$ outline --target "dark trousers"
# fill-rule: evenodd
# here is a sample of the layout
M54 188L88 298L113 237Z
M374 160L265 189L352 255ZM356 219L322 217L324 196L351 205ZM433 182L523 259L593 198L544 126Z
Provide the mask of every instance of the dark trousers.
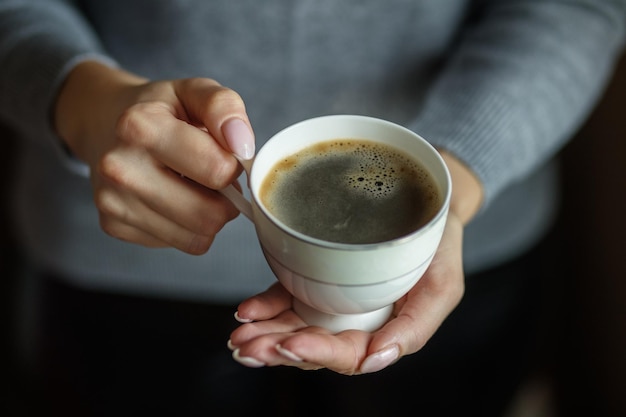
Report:
M424 416L500 416L528 370L534 347L539 306L539 281L540 261L535 251L498 268L466 278L466 293L462 302L423 350L378 373L349 377L326 371L302 371L285 367L249 369L233 361L225 344L237 323L233 317L235 306L216 306L92 292L68 286L62 279L48 275L39 275L40 295L28 301L38 308L32 331L35 382L41 398L33 398L42 415L53 416L236 416L262 412L275 416L389 416L406 414Z

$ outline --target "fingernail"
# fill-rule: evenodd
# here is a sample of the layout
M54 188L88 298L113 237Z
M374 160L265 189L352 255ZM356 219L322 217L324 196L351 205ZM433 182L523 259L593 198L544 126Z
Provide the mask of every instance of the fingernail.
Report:
M245 366L253 368L257 368L264 367L265 365L266 364L252 357L240 356L240 351L238 348L233 351L232 356L234 360Z
M279 344L278 343L275 347L275 348L281 355L290 360L294 362L303 362L303 359L299 357L299 356L288 350L284 348Z
M399 349L397 345L392 345L377 352L367 357L364 361L361 367L360 371L363 373L371 373L379 371L383 369L398 359L399 353Z
M248 319L246 319L239 316L238 312L237 310L234 314L234 317L238 322L243 323L250 323L254 320Z
M245 160L249 160L254 156L255 150L255 139L253 133L245 122L240 119L235 118L226 122L222 128L222 132L231 151L237 156Z
M228 349L232 351L235 351L233 350L237 349L235 345L232 343L231 339L228 339L227 344Z

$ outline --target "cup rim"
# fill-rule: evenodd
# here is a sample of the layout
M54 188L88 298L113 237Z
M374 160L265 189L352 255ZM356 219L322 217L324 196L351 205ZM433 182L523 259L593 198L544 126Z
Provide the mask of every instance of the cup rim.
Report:
M390 121L369 116L342 114L319 116L301 121L282 129L270 138L283 134L289 130L295 129L301 125L322 119L343 118L359 119L389 125L421 140L422 144L431 150L435 158L442 167L445 177L446 191L442 190L443 196L441 205L434 216L425 224L417 229L405 235L393 239L380 242L364 243L344 243L325 240L309 236L288 226L269 211L257 196L255 191L251 189L251 197L256 205L266 218L283 232L295 239L314 246L335 250L356 251L376 250L404 244L418 238L440 222L442 217L447 216L451 195L452 184L450 174L446 164L437 149L424 138L415 132L401 125ZM262 147L259 153L264 152Z

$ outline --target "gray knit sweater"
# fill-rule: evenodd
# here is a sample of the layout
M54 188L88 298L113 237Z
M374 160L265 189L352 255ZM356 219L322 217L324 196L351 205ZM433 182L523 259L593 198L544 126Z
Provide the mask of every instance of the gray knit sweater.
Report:
M480 215L467 229L464 260L468 272L490 267L514 257L536 242L548 228L558 200L551 160L581 124L602 92L622 44L626 9L625 0L219 0L0 0L0 121L14 128L21 146L21 161L13 198L17 226L27 254L38 265L61 274L79 285L110 290L225 302L233 302L267 287L274 279L261 254L252 225L242 216L224 227L207 255L195 257L170 249L149 249L116 240L104 234L99 227L85 166L64 156L50 122L51 105L67 72L80 61L94 58L153 79L207 76L238 91L244 99L260 146L274 132L304 118L333 113L356 113L385 118L407 126L437 146L453 152L476 172L486 187L486 201Z

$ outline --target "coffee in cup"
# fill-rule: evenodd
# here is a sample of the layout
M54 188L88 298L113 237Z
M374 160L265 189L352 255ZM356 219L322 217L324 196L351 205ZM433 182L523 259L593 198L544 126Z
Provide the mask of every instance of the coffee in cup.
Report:
M380 119L355 115L331 115L302 121L286 128L271 137L258 152L248 173L251 201L247 201L234 186L221 191L253 222L264 255L280 283L293 295L293 309L307 324L324 327L334 333L349 329L375 331L391 317L394 303L410 290L422 276L434 257L445 227L451 193L450 175L440 154L423 138L402 126ZM314 219L312 227L304 229L299 224ZM338 230L329 234L317 234L334 227Z
M406 236L428 223L442 206L439 188L429 172L416 160L400 149L384 143L354 138L340 138L313 144L277 162L263 181L260 191L260 197L263 204L274 216L290 228L311 237L327 241L350 244L364 244L384 242Z

